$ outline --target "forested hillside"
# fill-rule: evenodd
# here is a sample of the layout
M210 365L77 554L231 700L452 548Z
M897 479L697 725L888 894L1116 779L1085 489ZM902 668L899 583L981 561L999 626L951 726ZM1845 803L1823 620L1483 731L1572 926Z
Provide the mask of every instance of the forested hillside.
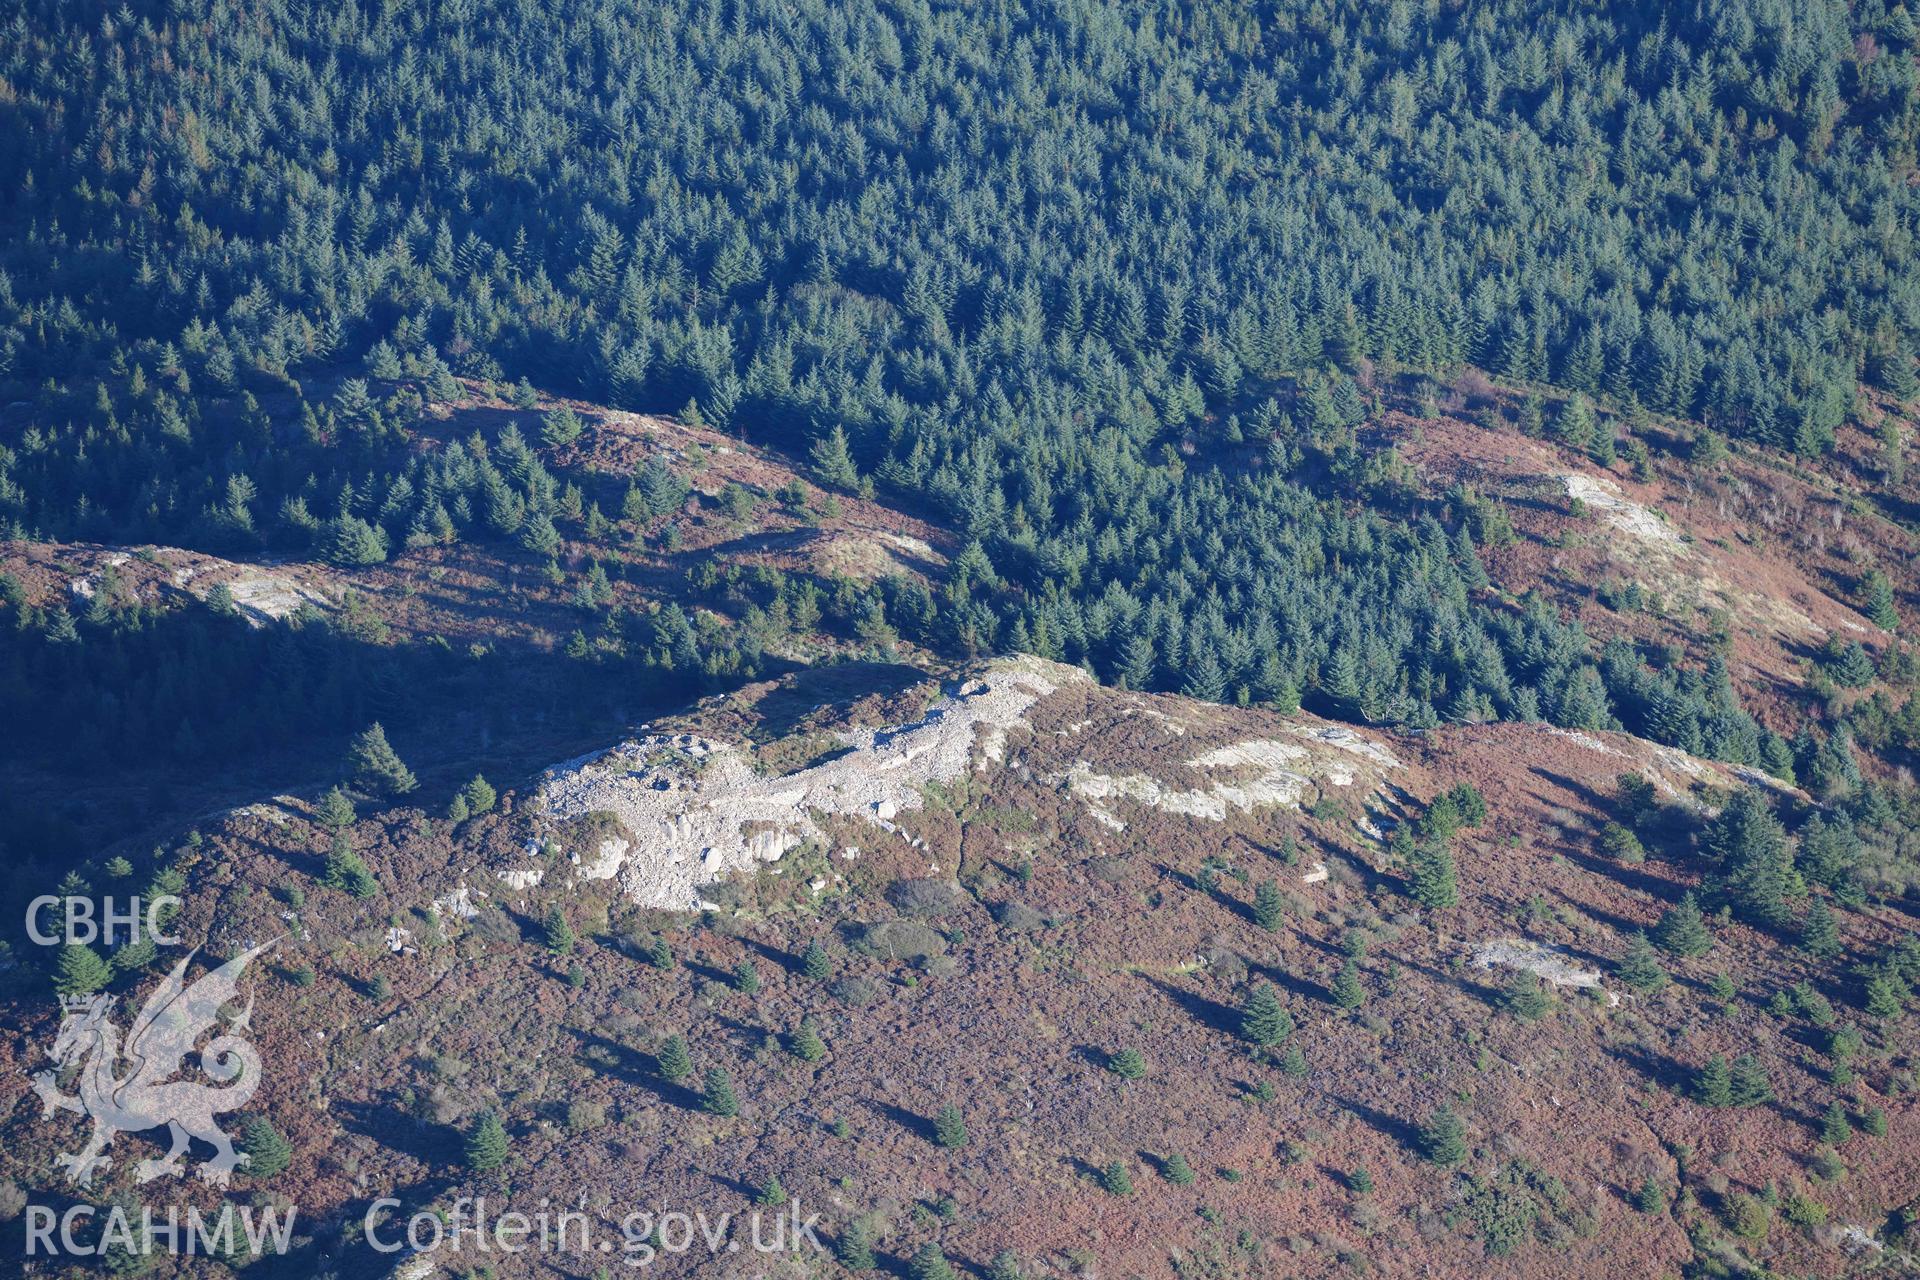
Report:
M440 1224L475 1192L516 1213L575 1203L603 1225L641 1203L817 1212L833 1254L767 1272L951 1280L1845 1276L1920 1267L1920 652L1920 368L1920 26L1889 0L325 0L13 0L0 33L0 922L164 894L182 942L0 931L0 1253L46 1204L298 1206L300 1235L274 1260L100 1252L88 1274L411 1279L619 1274L660 1231L575 1257L391 1256L365 1233L388 1205ZM166 968L261 957L221 1036L260 1042L225 1124L252 1164L162 1148L157 1124L92 1162L67 1087L106 1090L152 1043L111 1038ZM749 1273L713 1250L655 1274Z
M971 543L936 597L892 601L902 631L947 650L1031 649L1135 686L1291 703L1388 723L1543 716L1565 726L1644 726L1652 672L1609 661L1549 609L1489 612L1472 503L1398 504L1392 458L1357 448L1353 428L1386 400L1428 405L1462 363L1576 395L1540 398L1567 440L1611 457L1657 414L1815 456L1830 448L1864 378L1898 396L1914 390L1914 21L1882 3L1486 4L599 4L31 3L16 7L0 57L0 212L10 228L0 280L1 526L24 536L323 554L348 565L458 539L516 539L541 558L594 519L518 438L493 454L417 431L424 406L460 394L454 374L566 391L629 408L682 412L813 459L822 479L930 513ZM1787 771L1788 756L1700 666L1664 674L1714 753ZM564 446L579 425L549 421L545 443Z

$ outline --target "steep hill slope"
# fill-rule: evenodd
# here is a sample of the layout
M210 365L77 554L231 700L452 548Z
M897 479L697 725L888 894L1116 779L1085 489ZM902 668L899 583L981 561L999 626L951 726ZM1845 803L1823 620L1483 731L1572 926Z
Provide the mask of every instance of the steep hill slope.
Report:
M1074 669L1020 659L930 679L902 667L831 670L758 685L657 723L613 754L562 764L493 813L455 825L396 810L347 830L381 887L363 902L317 884L329 837L308 805L288 800L231 813L174 858L189 880L186 932L218 954L284 933L254 1018L271 1074L257 1107L295 1140L295 1165L269 1188L297 1203L343 1275L386 1262L322 1242L352 1230L377 1191L424 1208L478 1184L517 1208L580 1197L611 1235L625 1206L665 1203L744 1209L746 1192L774 1176L835 1234L864 1216L883 1252L904 1258L928 1239L978 1265L1009 1248L1046 1274L1339 1274L1365 1262L1386 1274L1660 1275L1714 1253L1832 1274L1875 1237L1920 1179L1909 1021L1867 1018L1836 970L1738 922L1713 924L1714 945L1659 991L1636 990L1615 972L1628 940L1700 878L1687 832L1744 782L1728 768L1626 737L1507 724L1394 737L1317 720L1102 689ZM1413 830L1436 797L1465 781L1486 797L1487 818L1452 838L1460 902L1432 910L1412 901L1395 832ZM1645 776L1662 802L1648 863L1617 863L1597 851L1624 772ZM1778 1096L1762 1107L1713 1110L1687 1098L1688 1080L1713 1055L1755 1055ZM1866 1035L1849 1084L1835 1085L1818 1021L1779 994L1804 979ZM486 1107L506 1115L514 1153L505 1186L460 1171L458 1131ZM15 1071L5 1164L27 1186L66 1134L39 1120ZM739 1115L703 1114L696 1083L663 1079L658 1055L671 1034L732 1079ZM1887 1135L1844 1144L1845 1178L1813 1178L1823 1113L1837 1096L1856 1118L1879 1108ZM1236 1010L1260 982L1274 983L1295 1027L1283 1047L1254 1053ZM1444 1103L1465 1119L1470 1153L1456 1169L1423 1160L1417 1129ZM1724 1228L1766 1195L1830 1215L1820 1231L1777 1220L1763 1241ZM1878 956L1911 920L1884 907L1845 914L1847 955ZM1515 966L1547 974L1553 1009L1535 1022L1498 1008ZM564 957L542 946L542 921L559 910L582 940ZM930 1126L947 1103L965 1115L967 1145L943 1150ZM51 1029L37 1013L9 1040L23 1069ZM1120 1206L1098 1176L1118 1161L1134 1188ZM1650 1178L1673 1209L1642 1213L1629 1202ZM1108 1063L1128 1047L1145 1057L1145 1076L1125 1080ZM826 1046L813 1062L792 1051L804 1019ZM1177 1152L1199 1175L1179 1186L1157 1172ZM1277 888L1278 920L1255 903L1264 882ZM826 973L805 972L808 944L825 947ZM1706 988L1717 973L1734 984L1725 1008ZM1337 993L1350 956L1360 1003Z
M1902 582L1917 550L1915 532L1875 512L1852 487L1841 488L1768 454L1749 451L1705 467L1686 462L1684 444L1649 455L1638 471L1623 459L1602 466L1584 452L1515 431L1495 431L1453 418L1422 420L1390 413L1381 420L1376 442L1393 448L1415 469L1429 498L1459 503L1462 493L1496 502L1517 536L1513 543L1487 552L1494 581L1516 595L1539 589L1601 636L1625 634L1645 644L1676 644L1688 652L1723 652L1733 660L1736 683L1759 709L1778 711L1808 679L1814 654L1832 638L1879 651L1888 637L1864 615L1862 580L1875 567L1892 570Z
M1520 688L1557 664L1598 658L1618 702L1489 724L1474 706L1426 730L1373 726L1332 662L1303 688L1214 689L1223 702L1100 685L1083 668L1031 657L968 661L967 587L996 574L983 548L711 427L471 384L421 417L412 445L451 475L477 459L513 480L486 501L551 505L510 536L408 536L380 560L232 559L175 548L13 543L5 555L22 732L6 760L13 895L50 892L76 860L85 892L178 886L187 941L221 957L276 938L251 1019L268 1070L252 1110L292 1140L287 1171L237 1187L240 1198L298 1206L301 1246L259 1274L387 1274L359 1227L374 1199L445 1211L475 1191L518 1209L579 1201L617 1239L625 1211L670 1203L738 1212L771 1176L837 1239L858 1219L890 1266L930 1243L982 1269L1010 1249L1030 1275L1711 1274L1752 1264L1828 1275L1907 1257L1920 1174L1914 1103L1915 867L1910 664L1897 637L1865 614L1864 573L1883 570L1896 611L1912 599L1911 543L1896 506L1838 502L1829 477L1756 452L1696 467L1671 443L1635 471L1515 430L1513 397L1464 418L1380 412L1357 438L1297 460L1302 481L1417 526L1407 564L1463 529L1490 533L1456 558ZM39 951L15 951L0 1176L39 1199L73 1194L50 1170L73 1125L43 1118L29 1084L56 1032ZM420 786L392 796L330 762L368 721L382 719ZM470 1171L462 1136L488 1111L505 1120L505 1171ZM1716 762L1674 742L1741 748L1746 706L1785 755ZM1716 1057L1770 1096L1732 1107L1700 1100ZM497 1274L593 1274L596 1258L492 1259ZM1464 1121L1464 1149L1439 1162L1422 1131L1444 1107ZM126 955L109 989L132 1006L158 973ZM729 1077L738 1115L703 1108L706 1070ZM124 1156L95 1194L143 1197ZM1270 986L1280 1006L1252 1038L1243 1008ZM497 805L454 795L478 770L503 786ZM1244 443L1194 466L1272 465ZM934 1120L952 1105L967 1143L942 1147ZM1705 913L1691 944L1674 941L1691 892ZM1663 743L1591 725L1619 720L1669 735ZM704 1275L703 1258L674 1256L663 1271ZM696 1073L668 1070L681 1036Z

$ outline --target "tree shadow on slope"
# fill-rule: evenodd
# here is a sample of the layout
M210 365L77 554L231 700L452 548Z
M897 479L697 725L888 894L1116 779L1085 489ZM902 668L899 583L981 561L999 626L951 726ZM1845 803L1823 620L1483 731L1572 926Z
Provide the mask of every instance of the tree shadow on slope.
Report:
M668 1080L661 1074L659 1059L654 1055L637 1050L621 1042L591 1031L570 1028L581 1044L581 1054L599 1071L621 1082L651 1093L662 1102L677 1109L689 1111L699 1109L702 1096L692 1088Z
M502 638L485 652L464 653L433 643L380 644L320 616L256 627L195 602L138 620L80 624L75 639L62 640L32 629L0 628L0 718L11 730L0 737L0 868L0 907L40 892L74 863L75 850L127 848L131 857L187 821L280 791L317 792L341 779L348 738L378 720L421 784L399 801L437 814L457 786L482 768L499 784L515 785L527 771L616 739L636 716L651 716L748 681L793 673L797 664L761 655L749 661L707 654L725 674L662 669L623 659L577 659L522 639ZM105 798L150 790L166 803L128 818ZM62 800L73 810L61 842L48 842L49 825L33 816L58 808Z
M1228 1005L1212 1000L1159 979L1149 976L1146 981L1175 1003L1199 1024L1229 1035L1237 1035L1241 1020L1239 1011Z
M446 1126L428 1123L408 1114L393 1104L379 1101L349 1101L336 1103L333 1112L347 1132L368 1138L388 1149L417 1161L429 1168L437 1168L460 1157L461 1149L457 1136Z
M934 1120L894 1104L875 1099L866 1099L860 1104L874 1114L891 1121L912 1136L931 1145L939 1145Z
M1327 1096L1340 1106L1401 1147L1411 1151L1418 1149L1419 1130L1417 1125L1401 1118L1339 1093L1329 1092Z

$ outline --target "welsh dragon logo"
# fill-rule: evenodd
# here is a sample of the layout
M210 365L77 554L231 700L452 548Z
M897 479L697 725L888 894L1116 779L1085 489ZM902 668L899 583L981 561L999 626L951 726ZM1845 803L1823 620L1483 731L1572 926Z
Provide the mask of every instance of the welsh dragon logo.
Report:
M63 1019L50 1055L58 1067L34 1075L33 1086L48 1117L61 1109L92 1119L91 1137L78 1153L62 1153L54 1161L77 1186L90 1186L95 1172L111 1166L104 1152L117 1134L168 1127L172 1147L162 1159L142 1159L135 1168L139 1183L182 1174L191 1139L197 1138L216 1149L214 1158L199 1165L199 1176L211 1185L227 1186L233 1169L249 1162L215 1121L215 1114L236 1110L251 1100L261 1081L261 1061L255 1048L238 1033L248 1030L253 1001L198 1053L200 1070L224 1088L171 1078L181 1072L199 1037L215 1025L222 1007L235 997L239 978L250 961L274 943L269 942L239 955L189 984L185 975L194 955L185 956L147 999L123 1041L111 1015L112 997L104 995L63 1001ZM79 1064L76 1095L60 1093L57 1074Z

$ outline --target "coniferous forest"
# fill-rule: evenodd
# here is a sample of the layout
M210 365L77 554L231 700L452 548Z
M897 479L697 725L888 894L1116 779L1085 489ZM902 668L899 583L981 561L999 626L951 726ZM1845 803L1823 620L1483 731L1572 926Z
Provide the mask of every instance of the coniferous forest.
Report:
M1390 388L1469 365L1626 412L1695 420L1713 434L1821 457L1864 381L1903 397L1915 388L1915 20L1902 6L1750 0L1710 5L1340 3L1264 5L679 3L29 3L12 12L0 68L0 213L11 230L0 263L0 375L16 414L0 448L0 527L18 536L378 561L411 545L504 538L551 550L562 488L519 436L491 453L413 433L425 405L460 394L455 375L525 383L630 409L685 413L802 456L832 453L841 479L957 529L967 546L944 585L876 601L905 635L952 651L1037 651L1134 687L1290 703L1384 724L1509 717L1632 729L1787 775L1797 752L1742 712L1720 668L1651 668L1598 646L1548 606L1490 612L1471 509L1395 506L1391 462L1356 446L1355 430Z
M137 1249L96 1220L29 1272L274 1279L861 1273L938 1280L1849 1276L1920 1268L1920 574L1920 0L12 0L0 14L0 1042L0 1254L71 1209L297 1208L300 1227L275 1248ZM402 1229L450 1230L489 1200L508 1219L572 1205L609 1243L572 1252L439 1254ZM820 1226L816 1253L761 1260L759 1210ZM75 932L142 899L174 936ZM713 1212L753 1219L754 1255L717 1245ZM202 1031L197 1083L160 1076ZM708 1252L667 1239L694 1210Z

